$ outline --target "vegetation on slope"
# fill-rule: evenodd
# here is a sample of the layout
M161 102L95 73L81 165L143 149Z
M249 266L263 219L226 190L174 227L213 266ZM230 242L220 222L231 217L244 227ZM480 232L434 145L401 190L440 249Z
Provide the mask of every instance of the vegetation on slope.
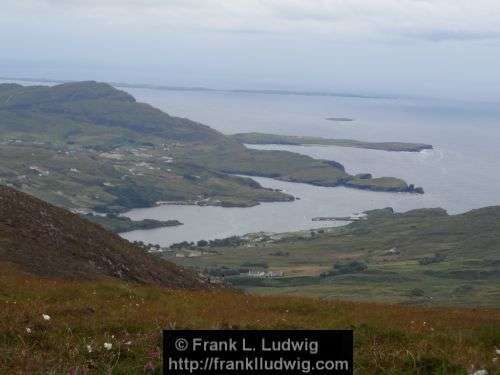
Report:
M81 282L34 278L15 271L10 266L0 265L0 372L12 374L65 374L72 373L105 374L127 374L150 373L161 374L161 329L207 329L218 328L243 329L355 329L355 365L357 374L467 374L472 368L488 370L491 375L499 371L496 350L500 344L500 314L498 310L468 309L422 309L399 306L346 302L322 301L314 299L285 297L259 297L225 291L175 291L153 286L141 286L119 282ZM104 348L104 342L113 346L108 350ZM42 314L50 315L50 320L44 320Z
M175 149L195 149L201 145L213 145L226 142L226 137L204 125L185 119L172 117L146 104L136 103L133 97L108 85L94 82L82 82L49 87L25 87L17 85L0 85L0 139L2 156L0 163L0 181L64 207L94 209L115 206L115 211L138 207L151 206L158 201L182 201L192 203L251 206L263 201L287 201L294 198L285 194L265 189L253 181L230 176L193 165L188 165L174 157Z
M172 258L178 263L203 269L216 269L226 266L226 274L233 269L250 268L242 266L249 264L264 264L267 272L284 272L285 277L265 278L249 277L243 274L226 279L232 283L257 293L305 295L321 297L428 305L481 306L499 307L500 294L500 207L488 207L457 215L448 215L443 209L421 209L397 214L390 209L369 211L367 219L357 221L345 226L263 237L261 241L245 240L241 246L210 248L199 257L187 258ZM351 267L350 272L337 272L342 266L354 262L362 263L367 267ZM252 270L262 270L257 265Z
M154 206L157 202L172 201L204 205L231 205L236 203L242 206L253 206L262 201L290 201L294 198L283 193L263 188L256 182L246 178L236 177L181 162L176 160L172 161L171 153L166 152L163 147L120 147L108 152L71 147L63 148L47 144L19 144L5 144L0 147L0 182L31 194L54 204L71 209L82 209L109 212L119 212L134 208Z
M433 149L432 145L417 143L393 142L369 142L347 139L332 139L317 137L297 136L279 135L263 133L240 133L232 135L233 138L242 143L251 144L270 144L293 145L324 145L370 149L374 150L418 152L427 149Z
M203 283L193 272L179 267L174 264L152 256L118 236L107 231L100 226L83 219L79 216L12 189L0 186L0 261L14 263L27 272L42 276L88 279L112 277L127 281L156 284L173 287L201 287Z
M26 87L18 85L0 85L0 111L5 111L20 117L35 118L45 115L48 120L52 119L56 122L67 121L78 127L81 132L85 133L86 127L103 126L112 130L117 127L121 131L125 129L130 131L177 141L209 141L221 139L223 135L208 127L190 120L173 117L147 104L137 103L133 97L126 92L118 90L107 84L89 81L63 84L51 87L45 86ZM65 134L70 142L74 136L78 142L78 134ZM18 130L17 123L11 123L7 122L7 126L11 125L14 131ZM37 127L50 127L51 124L36 123Z

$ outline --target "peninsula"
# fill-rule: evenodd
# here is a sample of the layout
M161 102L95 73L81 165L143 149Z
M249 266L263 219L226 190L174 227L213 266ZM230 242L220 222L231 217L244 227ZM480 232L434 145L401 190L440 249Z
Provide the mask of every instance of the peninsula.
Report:
M249 144L268 144L291 145L323 145L345 147L359 148L377 150L401 152L419 152L428 149L433 149L433 146L429 144L417 143L395 142L370 142L348 139L333 139L318 137L280 135L264 133L240 133L232 135L232 137L242 143Z
M184 225L177 220L164 220L146 219L135 221L127 217L115 215L116 214L98 215L94 215L92 212L87 214L83 214L82 217L90 221L100 225L106 229L114 233L121 233L139 230L145 230Z

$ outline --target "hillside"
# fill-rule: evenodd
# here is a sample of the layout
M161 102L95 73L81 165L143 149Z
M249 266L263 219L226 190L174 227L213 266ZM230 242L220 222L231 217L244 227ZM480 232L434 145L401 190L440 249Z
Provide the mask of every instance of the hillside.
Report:
M208 127L190 120L173 117L147 104L139 103L128 93L118 90L107 84L90 81L88 82L68 83L51 87L45 86L38 86L26 87L14 84L0 85L0 111L7 111L27 120L41 118L51 121L64 120L68 121L61 135L65 135L69 141L78 134L70 134L79 127L79 132L85 132L85 127L100 125L111 129L118 128L143 133L147 136L159 136L178 141L215 141L223 139L223 135ZM37 128L54 125L39 123L34 124ZM18 124L13 124L11 130L19 131ZM8 116L3 122L9 125L9 121L12 117ZM134 140L124 140L123 142L134 142Z
M0 373L25 375L60 374L160 374L161 329L192 329L354 329L356 374L428 375L433 374L464 375L483 368L490 374L498 374L499 368L497 351L500 346L500 314L498 310L474 309L415 308L392 305L331 301L304 298L282 297L262 297L224 291L174 291L159 287L132 285L117 281L101 282L83 282L42 279L24 275L0 265ZM50 315L50 321L43 320L42 314ZM104 348L104 343L112 344L110 351ZM147 368L157 368L156 372L145 372Z
M153 284L172 287L185 287L190 288L201 287L202 283L195 274L171 263L152 256L118 236L108 232L98 225L85 220L76 215L9 188L0 186L0 262L6 262L17 265L21 269L29 273L46 277L58 277L74 279L96 279L106 277L117 278L126 281Z
M243 241L240 246L220 248L216 246L202 249L204 255L194 258L171 258L180 264L199 268L213 273L231 275L226 279L236 285L257 293L305 295L318 297L424 305L483 306L500 307L500 206L477 209L460 215L448 215L444 209L421 209L397 214L391 208L369 211L366 219L353 222L346 226L326 228L300 232L269 235L258 234ZM283 272L285 277L265 278L249 277L244 273L249 271Z
M139 103L130 95L107 84L95 82L76 82L49 87L37 86L26 87L14 84L0 84L0 183L31 194L51 203L74 210L120 212L133 208L152 206L161 201L178 201L191 204L248 207L264 202L289 201L295 199L284 193L263 188L253 180L229 175L240 174L270 177L325 186L343 186L381 191L417 192L412 185L394 177L372 178L366 173L363 178L346 173L343 166L333 161L319 160L290 152L249 150L241 143L206 126L190 120L171 116L147 104Z

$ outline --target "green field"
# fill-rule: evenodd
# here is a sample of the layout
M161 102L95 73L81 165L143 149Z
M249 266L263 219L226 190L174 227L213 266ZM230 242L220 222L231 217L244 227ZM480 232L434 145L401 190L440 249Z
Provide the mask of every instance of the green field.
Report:
M325 298L378 301L382 302L427 305L478 306L499 307L500 295L500 207L491 207L473 211L460 215L450 216L440 209L426 209L411 211L404 214L395 214L389 209L372 211L366 220L357 221L346 226L270 236L258 236L237 247L202 247L202 256L181 258L170 256L171 260L182 264L211 272L216 275L226 274L225 280L234 285L259 294L304 295ZM250 277L244 273L249 271L284 272L284 277ZM354 266L364 264L364 270ZM180 249L175 252L189 251Z

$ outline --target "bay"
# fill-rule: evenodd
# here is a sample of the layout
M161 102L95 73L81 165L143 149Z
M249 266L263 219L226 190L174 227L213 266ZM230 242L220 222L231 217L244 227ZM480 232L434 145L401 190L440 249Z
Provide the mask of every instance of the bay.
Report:
M206 124L226 134L255 131L279 134L358 139L368 141L398 141L431 143L435 148L417 153L380 151L328 146L294 146L270 145L248 146L260 149L281 149L305 154L313 157L341 162L349 173L371 173L375 176L394 176L423 187L426 193L422 196L410 194L369 192L343 188L326 188L262 178L254 178L266 187L282 189L302 199L289 203L265 203L252 208L232 208L185 206L164 206L130 211L126 215L132 218L177 219L185 224L180 227L131 232L123 235L128 239L156 243L164 246L175 242L218 238L260 231L277 232L306 229L335 225L331 222L313 222L311 218L321 216L347 216L371 209L390 206L399 211L427 207L443 207L453 214L484 206L500 204L500 175L498 165L500 161L500 105L496 103L480 103L425 99L373 99L237 93L163 91L144 89L126 89L138 99L151 104L173 115L187 117ZM327 117L351 117L356 121L342 123L327 121Z

